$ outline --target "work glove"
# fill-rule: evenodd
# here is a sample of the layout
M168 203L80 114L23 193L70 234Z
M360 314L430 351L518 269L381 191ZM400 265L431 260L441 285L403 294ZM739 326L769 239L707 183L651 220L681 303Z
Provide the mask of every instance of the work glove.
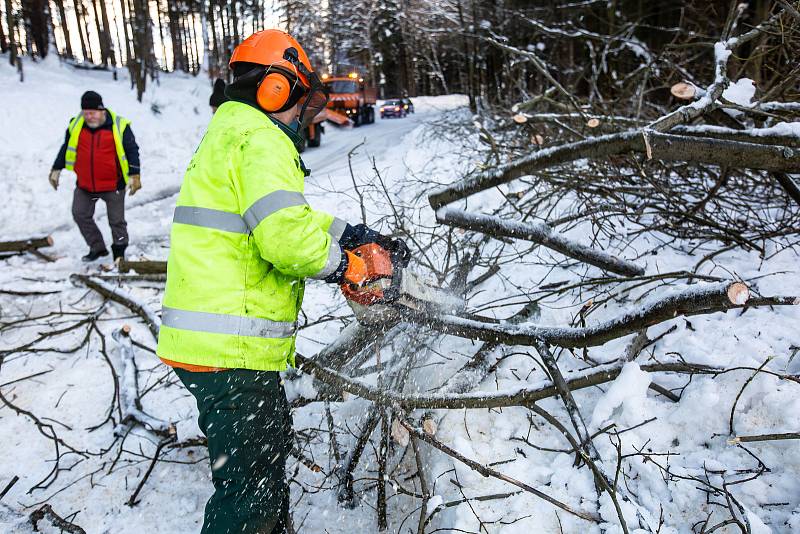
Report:
M352 250L368 243L375 243L390 252L394 253L399 259L402 267L406 267L410 261L411 255L411 251L402 239L394 239L388 236L383 235L363 224L356 225L348 225L341 236L340 243L345 250Z
M139 174L129 175L129 193L132 197L141 187L141 180Z
M61 170L59 169L52 169L50 172L49 177L49 181L54 190L57 190L59 183L59 178Z

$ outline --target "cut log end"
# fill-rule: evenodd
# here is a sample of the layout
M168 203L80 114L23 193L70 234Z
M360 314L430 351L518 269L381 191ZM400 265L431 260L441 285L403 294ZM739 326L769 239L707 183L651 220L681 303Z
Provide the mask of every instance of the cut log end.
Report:
M526 123L528 119L527 118L524 114L519 113L513 116L514 123L515 122L518 124L522 124Z
M126 324L121 327L120 332L125 336L129 336L131 332L132 329L130 325Z
M749 300L750 294L749 289L746 284L739 282L735 282L728 287L727 294L728 298L732 304L740 306L745 304Z
M48 235L45 239L48 244L48 246L53 246L54 242L54 240L52 236Z
M586 124L589 128L597 128L600 124L600 120L596 118L592 118L591 120L590 118Z
M544 140L543 136L539 134L536 134L531 137L531 142L535 145L540 146L544 144Z
M422 427L425 433L434 437L438 429L438 424L435 419L431 418L423 420Z
M403 447L408 446L410 439L410 434L408 430L396 419L392 421L391 432L392 437L396 443Z
M696 95L696 88L692 85L688 83L684 82L680 82L673 85L670 90L671 93L676 99L688 101L694 99Z

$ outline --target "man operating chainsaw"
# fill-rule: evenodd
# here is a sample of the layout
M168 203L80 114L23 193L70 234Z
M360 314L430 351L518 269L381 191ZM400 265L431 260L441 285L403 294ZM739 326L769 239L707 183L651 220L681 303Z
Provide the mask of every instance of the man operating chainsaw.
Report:
M235 78L225 92L229 100L219 106L185 174L173 220L167 280L157 353L196 398L200 429L207 435L214 493L205 507L203 533L284 533L288 522L288 486L285 480L285 460L292 447L290 414L279 373L294 363L296 323L304 292L304 279L313 278L353 289L377 277L363 251L399 258L397 266L407 264L410 252L402 241L388 238L362 225L351 225L310 207L303 195L306 170L297 152L302 133L316 114L326 106L327 95L302 48L290 35L278 30L264 30L249 37L234 50L230 62Z

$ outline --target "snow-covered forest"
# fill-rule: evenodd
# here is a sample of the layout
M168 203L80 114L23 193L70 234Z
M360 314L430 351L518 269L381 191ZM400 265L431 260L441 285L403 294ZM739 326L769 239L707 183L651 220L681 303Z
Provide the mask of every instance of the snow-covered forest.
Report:
M305 150L305 197L313 207L405 240L412 252L411 270L448 294L446 302L395 309L396 314L356 316L336 286L309 281L300 318L296 368L282 374L295 421L292 454L287 465L294 532L752 534L800 532L800 267L800 1L788 0L642 2L629 0L432 0L260 1L62 0L50 2L4 0L0 25L0 170L4 200L0 217L0 532L200 532L205 502L213 492L205 438L198 427L195 399L156 354L173 213L183 174L211 118L208 102L213 78L231 79L227 63L237 42L260 28L279 26L295 34L320 72L360 71L385 100L408 93L416 113L357 127L326 125L321 147ZM70 215L73 175L66 171L56 192L46 179L83 92L98 91L108 107L130 119L140 147L143 189L125 207L131 241L124 263L81 263L86 247ZM107 235L105 209L95 215Z

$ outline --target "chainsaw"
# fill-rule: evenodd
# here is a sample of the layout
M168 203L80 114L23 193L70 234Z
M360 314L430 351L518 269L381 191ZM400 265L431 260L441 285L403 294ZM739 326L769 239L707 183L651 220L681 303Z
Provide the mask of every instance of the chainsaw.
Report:
M403 266L403 262L398 253L388 251L376 243L369 243L349 251L364 260L369 275L366 281L360 285L346 282L341 285L341 290L360 324L375 324L402 318L403 312L421 312L427 314L457 314L465 309L465 300L437 286L435 280L426 279Z

